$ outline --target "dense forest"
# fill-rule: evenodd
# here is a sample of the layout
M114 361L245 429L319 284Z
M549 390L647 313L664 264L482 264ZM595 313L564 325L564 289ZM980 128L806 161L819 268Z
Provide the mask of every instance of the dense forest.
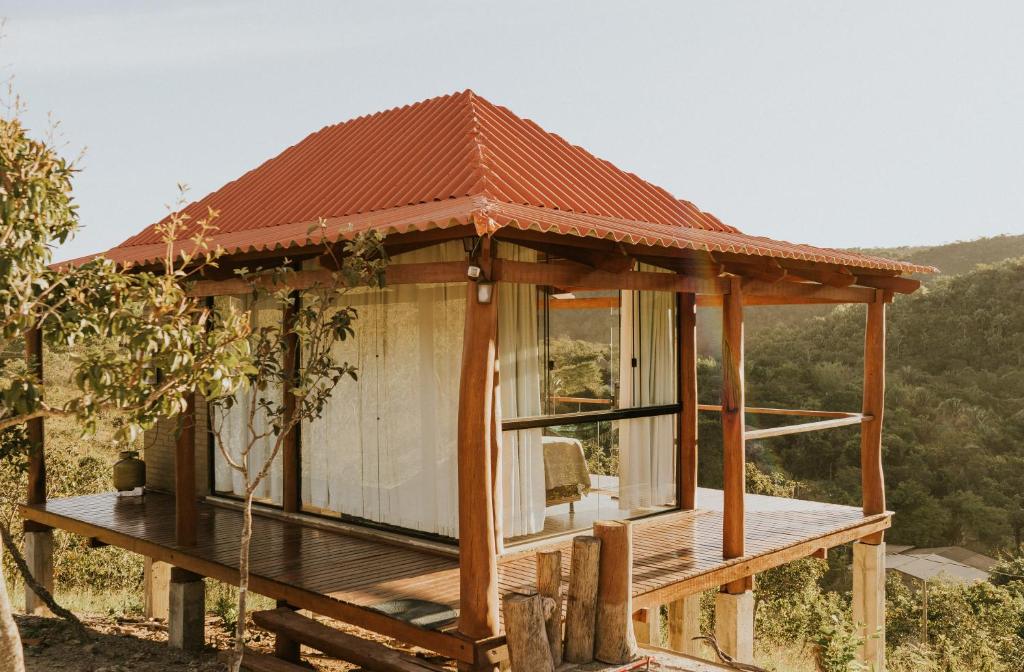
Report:
M953 270L929 279L919 293L897 298L889 310L887 414L885 418L884 455L890 509L897 511L889 541L920 546L967 545L989 553L1019 548L1024 528L1024 258L1006 258L1024 254L1024 236L1005 236L930 248L871 250ZM748 405L859 411L864 308L848 305L806 319L759 319L752 308L747 333ZM752 463L798 482L799 497L859 503L859 438L856 429L847 428L762 441L748 446ZM702 476L705 484L714 485L720 480L720 443L713 417L702 418ZM718 363L708 356L700 361L702 398L710 403L717 399ZM748 424L764 419L748 415Z

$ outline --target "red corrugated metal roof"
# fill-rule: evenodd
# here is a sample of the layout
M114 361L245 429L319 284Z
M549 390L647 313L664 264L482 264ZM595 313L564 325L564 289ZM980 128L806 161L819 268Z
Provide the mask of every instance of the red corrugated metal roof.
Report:
M641 244L778 257L914 272L932 269L838 251L747 236L693 205L603 160L468 90L371 115L321 129L245 175L186 207L185 212L197 221L212 207L220 213L213 242L232 254L307 245L325 233L330 239L369 229L397 232L473 222L482 233L505 225L622 240ZM116 262L147 263L161 258L165 250L155 224L105 254ZM310 239L309 226L323 217L328 227ZM182 233L182 248L194 231Z

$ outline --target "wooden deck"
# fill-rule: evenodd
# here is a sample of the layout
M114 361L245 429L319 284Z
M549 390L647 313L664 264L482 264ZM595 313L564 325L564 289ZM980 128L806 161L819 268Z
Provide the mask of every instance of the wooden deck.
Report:
M476 654L474 645L450 633L422 630L369 609L380 602L401 598L416 598L458 606L459 574L457 558L423 548L413 548L303 524L273 516L254 516L251 577L252 589L267 596L427 648L456 659L471 661ZM727 562L722 559L722 492L702 489L698 494L698 510L654 516L634 522L634 595L636 608L651 606L715 587L826 548L846 543L890 526L890 513L865 517L859 508L762 496L746 496L747 556ZM174 496L152 493L140 498L118 498L111 492L22 507L23 517L171 563L182 568L223 581L237 581L237 555L242 513L235 509L208 503L199 504L198 545L186 548L175 545ZM568 576L570 539L562 538L502 556L499 567L501 593L533 589L536 548L563 548L563 572Z

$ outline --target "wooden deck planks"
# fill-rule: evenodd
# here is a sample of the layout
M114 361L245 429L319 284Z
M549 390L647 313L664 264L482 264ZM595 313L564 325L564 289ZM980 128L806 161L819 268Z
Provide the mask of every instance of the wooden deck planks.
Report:
M675 512L634 521L633 596L639 598L687 592L686 584L713 585L718 576L731 576L741 569L779 565L797 549L827 547L865 527L888 526L888 514L865 519L861 508L749 495L746 504L747 555L729 562L722 558L722 493L700 488L696 510ZM415 598L459 606L459 572L457 559L394 544L350 536L343 532L304 526L274 517L255 515L252 554L252 575L346 603L363 607L394 599ZM24 517L71 528L77 533L101 537L104 530L146 541L167 549L231 568L237 567L238 539L241 527L240 511L207 503L198 505L196 546L182 547L175 542L174 497L152 492L141 498L120 498L108 493L59 500L23 507ZM526 552L499 559L499 593L530 591L535 586L535 552ZM571 538L561 538L543 547L562 550L563 574L567 581L571 554Z

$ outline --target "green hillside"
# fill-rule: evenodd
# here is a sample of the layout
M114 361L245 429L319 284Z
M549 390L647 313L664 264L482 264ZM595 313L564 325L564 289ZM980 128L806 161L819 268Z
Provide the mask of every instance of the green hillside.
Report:
M924 274L916 276L929 286L942 278L971 271L980 265L993 264L1009 259L1024 257L1024 235L1001 235L997 236L933 246L908 246L881 248L854 248L852 251L937 267L940 272L936 274ZM750 308L745 311L746 332L750 334L781 324L808 320L823 317L835 309L828 305L810 306L771 306ZM702 310L699 322L698 345L701 352L717 357L721 336L718 310Z
M884 441L889 507L897 512L891 541L924 546L965 544L991 551L1019 546L1024 528L1024 257L937 280L926 290L896 300L889 312L887 410ZM792 321L748 331L748 405L857 411L860 401L864 308L848 305L817 319ZM752 461L781 471L801 483L800 496L859 503L859 443L857 429L846 428L769 440L749 447ZM701 441L705 483L719 480L719 435L708 419ZM930 258L972 265L982 249L994 250L986 240L932 249ZM702 394L709 403L717 397L718 364L706 359L702 364ZM1002 250L1024 241L1024 237L1002 237Z

